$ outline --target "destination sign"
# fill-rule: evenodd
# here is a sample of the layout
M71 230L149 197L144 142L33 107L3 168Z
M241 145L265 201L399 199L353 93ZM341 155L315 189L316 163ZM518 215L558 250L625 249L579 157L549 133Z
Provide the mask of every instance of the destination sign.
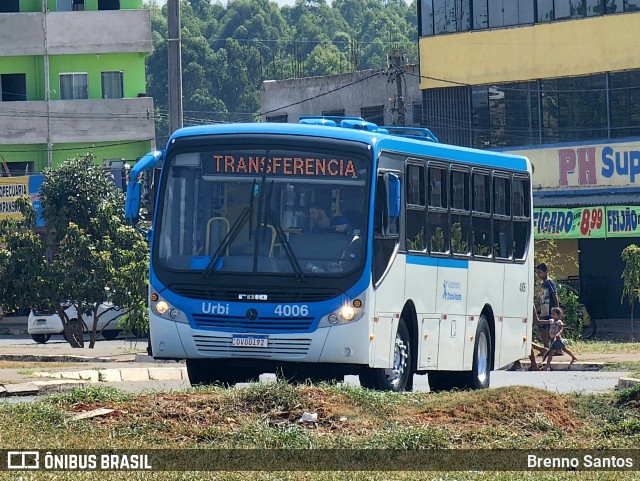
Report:
M303 155L298 156L292 155L262 155L235 153L212 153L206 157L204 164L204 170L207 174L230 175L260 175L310 177L329 177L345 179L358 180L361 176L356 160L350 158Z

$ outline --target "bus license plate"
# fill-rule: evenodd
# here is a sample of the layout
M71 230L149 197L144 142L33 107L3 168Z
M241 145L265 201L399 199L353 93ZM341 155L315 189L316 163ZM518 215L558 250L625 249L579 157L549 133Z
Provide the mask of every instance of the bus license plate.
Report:
M253 347L264 348L268 347L268 336L233 336L232 341L232 347Z

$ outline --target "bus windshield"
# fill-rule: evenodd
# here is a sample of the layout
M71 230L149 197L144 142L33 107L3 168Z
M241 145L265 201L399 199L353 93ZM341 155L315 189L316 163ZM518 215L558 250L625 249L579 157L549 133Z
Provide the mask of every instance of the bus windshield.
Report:
M161 216L157 231L158 259L166 269L202 271L215 276L225 272L294 275L304 278L308 276L339 276L351 273L363 265L367 231L370 160L364 155L322 151L318 149L274 150L249 147L180 153L169 159Z

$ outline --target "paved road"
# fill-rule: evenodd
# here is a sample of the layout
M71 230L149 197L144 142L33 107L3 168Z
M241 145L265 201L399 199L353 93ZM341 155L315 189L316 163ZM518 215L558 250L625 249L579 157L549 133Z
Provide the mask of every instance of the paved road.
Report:
M577 392L592 393L609 391L615 388L619 378L626 374L622 372L568 372L564 371L552 372L518 372L498 371L492 373L492 387L513 386L518 385L529 386L561 393ZM156 391L173 391L188 388L190 384L186 381L159 381L114 383L110 385L131 392ZM429 390L426 376L416 376L414 382L414 390L426 392ZM347 376L345 380L348 384L359 385L358 378L354 376ZM273 382L276 378L270 374L266 374L261 377L262 382Z

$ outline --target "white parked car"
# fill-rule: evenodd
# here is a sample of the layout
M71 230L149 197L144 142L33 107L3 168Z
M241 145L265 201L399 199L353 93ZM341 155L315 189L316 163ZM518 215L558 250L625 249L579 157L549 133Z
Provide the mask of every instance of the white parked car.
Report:
M53 334L64 334L64 330L62 322L58 314L52 311L42 311L35 309L30 312L28 320L28 332L35 342L45 344ZM112 340L116 338L120 331L118 324L122 312L118 309L112 309L112 303L102 303L99 309L99 314L107 310L111 310L99 317L97 331L100 332L106 325L106 329L102 331L102 336L108 340ZM93 325L93 319L91 315L83 315L82 318L84 332L90 332ZM69 318L70 322L79 322L77 311L74 305L66 308L66 312Z

